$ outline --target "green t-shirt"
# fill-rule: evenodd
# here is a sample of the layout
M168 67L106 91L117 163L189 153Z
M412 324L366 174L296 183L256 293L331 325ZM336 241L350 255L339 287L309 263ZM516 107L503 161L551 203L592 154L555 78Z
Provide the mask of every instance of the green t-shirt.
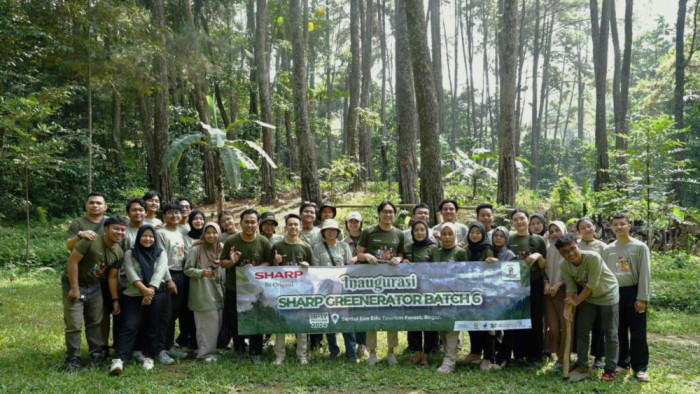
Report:
M359 243L359 246L364 247L367 253L375 256L379 263L388 263L394 257L398 256L403 253L404 236L402 231L392 226L388 231L383 230L378 224L362 231Z
M604 249L602 256L607 265L614 274L620 287L628 287L637 285L637 300L649 301L650 294L651 264L650 252L646 244L632 237L629 242L625 244L621 244L617 241L613 242Z
M82 216L71 221L68 230L66 234L66 239L76 236L79 232L84 231L94 231L99 223L99 228L96 232L101 235L105 234L104 233L104 228L102 224L107 217L105 216L101 222L96 223L89 220L86 216Z
M326 249L325 241L313 247L314 263L315 266L345 266L352 257L352 252L350 246L344 242L336 240L335 245L327 245L329 249Z
M619 302L619 297L618 284L615 276L597 253L586 251L581 251L582 259L581 264L577 266L565 260L562 261L560 266L561 272L566 288L566 292L577 292L577 285L584 286L591 288L591 293L585 301L595 305L613 305Z
M282 257L282 261L279 265L298 265L299 262L305 261L311 265L314 265L314 256L310 246L304 241L300 239L298 242L293 244L289 243L285 240L279 241L272 246L272 254L274 259L275 250Z
M406 247L404 258L413 263L427 262L431 262L433 254L440 248L435 244L431 244L426 246L422 246L416 247L415 244L411 244Z
M432 261L439 262L464 262L469 261L468 255L467 251L460 247L456 246L455 247L448 249L441 248L435 249L433 254Z
M235 290L235 266L241 267L250 264L256 266L264 263L273 264L273 256L271 246L268 240L264 236L257 234L254 240L247 242L242 237L242 233L238 232L228 237L224 243L221 256L221 260L230 260L230 252L232 247L241 254L237 265L227 268L226 275L226 289Z
M509 249L513 251L519 260L523 260L533 253L540 253L544 259L546 259L547 253L545 240L542 236L535 234L523 236L511 233L509 241ZM543 277L543 272L544 270L539 267L538 262L531 265L530 274L531 283Z
M178 271L183 271L184 262L186 257L185 241L184 238L180 232L176 230L171 230L164 228L156 231L158 239L159 245L162 248L166 251L168 259L168 266L169 270Z
M124 254L120 246L117 243L113 248L109 248L104 241L104 237L100 237L93 241L85 239L81 239L75 246L74 250L84 255L78 265L78 281L80 285L96 283L99 280L106 280L108 272L108 268L120 268ZM67 276L67 271L63 276Z

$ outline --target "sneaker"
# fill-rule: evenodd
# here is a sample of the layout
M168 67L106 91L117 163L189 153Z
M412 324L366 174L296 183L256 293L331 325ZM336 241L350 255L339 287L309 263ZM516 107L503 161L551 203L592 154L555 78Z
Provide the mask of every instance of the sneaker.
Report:
M168 355L174 358L179 359L186 358L189 354L173 346L167 351Z
M390 365L396 365L398 362L394 354L392 353L387 356L387 361L389 364Z
M254 365L260 365L262 363L261 358L259 355L256 355L252 356L252 361Z
M492 366L492 365L491 361L487 359L483 359L480 363L480 369L483 371L490 371Z
M369 354L366 345L357 345L357 352L356 350L357 357L367 357Z
M616 376L616 372L614 370L612 371L606 371L602 374L601 379L603 381L614 381Z
M103 360L102 354L101 352L97 352L95 353L91 353L90 356L89 368L99 368L102 363L104 359Z
M438 373L452 373L454 370L454 366L449 364L443 363L437 370Z
M109 370L109 374L113 376L118 376L122 373L123 369L123 363L121 359L116 358L112 360L111 365Z
M300 365L308 365L308 361L307 358L303 357L305 358L300 358L299 361Z
M210 363L215 362L219 359L218 358L216 355L210 354L211 355L208 355L202 360L206 363Z
M618 365L615 370L618 373L622 373L627 372L631 369L630 368L629 366L622 366Z
M466 363L474 364L478 364L480 363L482 358L480 354L472 353L470 353L462 360Z
M134 351L132 355L133 359L138 362L141 363L143 363L144 362L146 358L143 352L141 351Z
M636 380L639 382L649 382L650 380L649 376L647 372L648 371L637 371L636 374Z
M593 365L593 368L599 370L604 368L605 364L602 358L595 358Z
M279 357L274 360L273 365L274 365L278 366L283 364L284 360L284 358Z
M65 367L67 371L67 372L71 372L71 373L80 371L82 367L80 358L76 357L71 357L65 360Z
M142 362L142 366L144 370L149 371L153 369L154 367L154 361L153 359L145 356Z
M175 360L172 358L170 356L166 350L162 350L155 359L160 363L165 365L169 365L175 363Z
M368 365L373 366L377 364L378 360L376 354L370 354L369 357L368 361Z

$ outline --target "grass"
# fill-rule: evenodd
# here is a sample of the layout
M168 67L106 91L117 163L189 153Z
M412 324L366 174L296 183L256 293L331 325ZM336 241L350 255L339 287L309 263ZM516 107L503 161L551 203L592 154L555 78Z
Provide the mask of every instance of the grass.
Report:
M398 367L384 364L371 368L364 363L356 365L345 362L343 357L333 361L324 356L314 356L308 366L301 366L294 360L292 344L288 343L287 362L281 367L272 366L272 349L265 349L263 366L255 366L249 361L234 361L227 353L218 363L206 364L189 360L166 367L157 364L153 371L146 372L134 364L128 364L120 378L108 377L107 367L70 374L61 370L65 353L59 275L49 269L25 275L4 276L0 281L0 391L13 393L30 391L75 392L153 392L157 391L178 392L336 392L341 391L370 392L616 392L622 390L634 392L700 392L700 366L697 355L700 350L700 315L672 310L650 310L648 327L651 356L650 374L653 382L639 385L630 374L620 376L613 384L591 379L576 383L562 381L560 374L546 372L548 364L530 372L522 367L511 367L501 371L482 373L474 366L460 364L454 374L438 375L435 371L440 361L440 356L431 360L433 366L429 369L405 365L410 355L400 355ZM401 333L399 352L406 348L405 334ZM380 359L386 349L379 349ZM380 334L380 345L385 337Z

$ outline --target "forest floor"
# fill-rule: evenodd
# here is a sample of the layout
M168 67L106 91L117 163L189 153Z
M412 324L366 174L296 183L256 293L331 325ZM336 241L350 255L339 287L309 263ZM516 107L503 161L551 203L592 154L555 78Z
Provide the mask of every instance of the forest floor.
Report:
M649 371L651 382L646 384L637 383L631 374L622 374L612 383L599 381L598 374L580 382L563 382L560 373L549 372L552 361L541 363L534 369L518 366L508 367L501 371L481 372L476 365L459 364L454 374L440 375L435 372L441 360L441 355L432 356L430 368L409 367L405 333L400 333L399 366L390 366L383 362L374 367L367 366L364 358L360 364L350 364L343 358L331 359L326 355L312 355L309 366L300 366L293 355L292 337L288 336L287 362L281 366L272 366L274 355L271 348L264 349L262 366L254 366L250 360L236 360L227 351L217 363L207 364L188 359L170 366L157 365L153 371L145 371L137 364L127 363L121 377L109 377L106 366L67 374L62 368L65 352L59 274L51 269L40 269L29 274L0 281L0 392L110 392L115 391L138 392L327 392L530 392L616 392L622 390L634 392L700 392L700 315L650 308L648 325L651 360ZM464 356L469 349L468 336L463 334L464 346L459 356ZM384 335L380 335L380 359L386 353ZM87 358L85 341L83 343L83 360ZM341 348L343 336L338 336Z

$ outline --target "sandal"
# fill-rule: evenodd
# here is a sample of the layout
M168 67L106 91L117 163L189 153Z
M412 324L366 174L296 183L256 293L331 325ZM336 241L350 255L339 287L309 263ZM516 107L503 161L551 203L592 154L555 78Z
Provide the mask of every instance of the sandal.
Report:
M614 381L616 376L616 372L614 370L612 371L605 371L601 377L601 380L604 381Z

